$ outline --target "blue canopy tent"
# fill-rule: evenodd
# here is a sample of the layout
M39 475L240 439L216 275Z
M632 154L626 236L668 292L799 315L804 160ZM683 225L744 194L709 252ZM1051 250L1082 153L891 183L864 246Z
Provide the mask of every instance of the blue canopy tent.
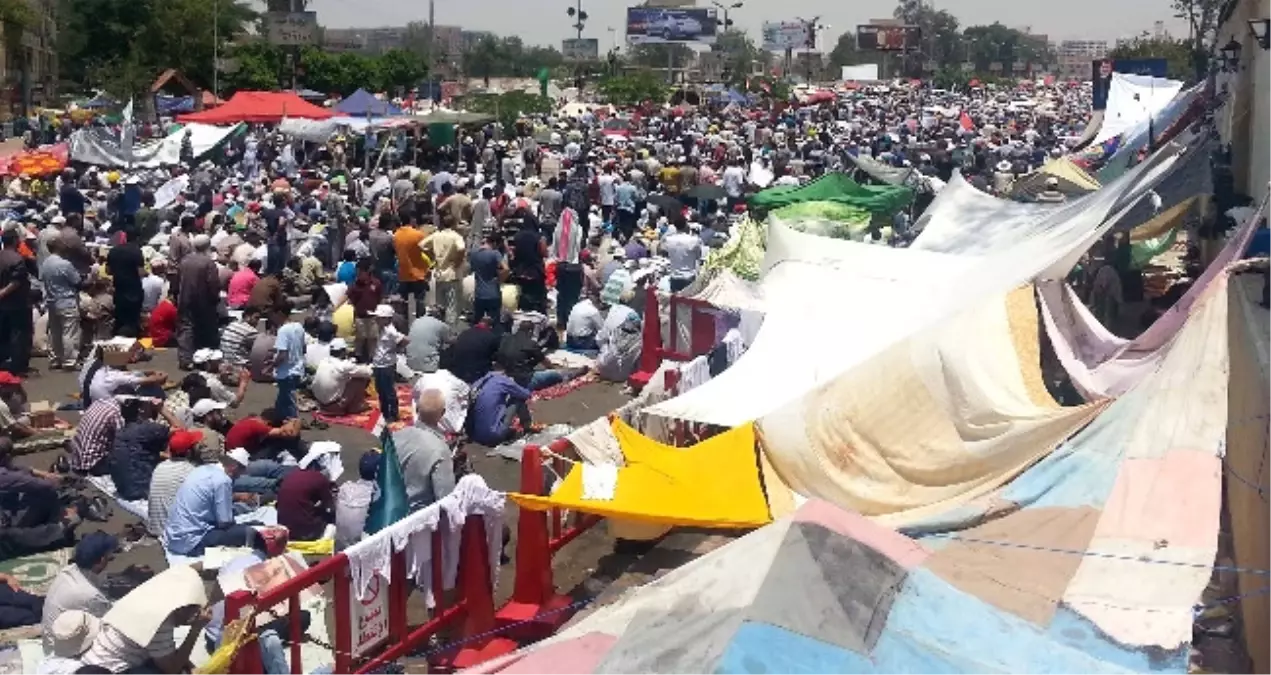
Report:
M387 101L380 100L363 88L358 90L334 106L335 111L341 114L349 116L362 117L368 116L377 117L398 115L402 114L402 110L398 107Z
M729 88L726 93L726 100L730 103L735 103L739 105L746 105L750 103L750 97L734 88Z

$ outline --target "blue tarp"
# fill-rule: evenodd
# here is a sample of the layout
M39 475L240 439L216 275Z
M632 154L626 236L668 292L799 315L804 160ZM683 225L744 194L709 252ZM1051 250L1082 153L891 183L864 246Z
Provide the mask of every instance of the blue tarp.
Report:
M177 113L183 113L192 112L195 107L195 100L193 96L184 96L180 97L161 94L155 95L155 104L156 112L160 115L171 115Z
M400 115L402 112L400 108L387 101L381 100L364 89L358 89L357 91L335 105L334 109L341 114L352 116L383 116Z
M117 107L120 103L109 97L102 94L80 104L80 108L91 109L100 109Z

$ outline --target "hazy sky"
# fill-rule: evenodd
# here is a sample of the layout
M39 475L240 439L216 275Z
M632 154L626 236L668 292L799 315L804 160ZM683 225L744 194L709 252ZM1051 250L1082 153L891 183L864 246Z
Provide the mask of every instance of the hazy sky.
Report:
M1152 28L1155 21L1164 20L1169 31L1176 35L1186 35L1185 23L1171 17L1168 0L935 0L935 6L957 15L963 26L999 22L1015 28L1031 27L1032 32L1050 35L1052 39L1077 38L1108 39L1127 37ZM518 34L528 43L559 45L560 39L573 36L565 10L577 0L435 0L435 18L438 25L458 25L471 30L486 30L505 35ZM890 17L895 4L894 0L748 0L742 8L730 11L731 20L758 41L762 22L821 16L821 22L831 26L827 33L835 38L841 33L872 18ZM332 27L367 27L403 25L412 20L428 20L428 0L311 0L310 8L317 11L321 24ZM581 0L590 17L584 36L599 38L602 52L611 47L609 28L614 28L613 39L623 43L626 1L618 0ZM710 6L710 0L698 0L698 6Z

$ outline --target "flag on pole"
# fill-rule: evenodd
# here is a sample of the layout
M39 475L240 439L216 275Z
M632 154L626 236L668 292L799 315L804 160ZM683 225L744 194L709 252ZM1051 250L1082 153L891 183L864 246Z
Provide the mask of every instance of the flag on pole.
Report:
M962 129L966 131L970 131L974 129L974 125L970 116L964 110L960 116L959 122Z
M382 449L376 478L378 497L370 506L365 527L366 534L374 534L400 520L408 514L409 508L404 479L398 459L391 431L386 428L380 434Z

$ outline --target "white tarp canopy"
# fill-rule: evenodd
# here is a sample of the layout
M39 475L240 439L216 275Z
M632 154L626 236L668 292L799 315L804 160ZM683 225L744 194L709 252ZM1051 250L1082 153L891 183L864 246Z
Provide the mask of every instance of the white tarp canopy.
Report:
M1112 77L1101 127L1093 142L1099 143L1142 126L1146 127L1147 120L1158 115L1181 91L1183 83L1179 81L1142 75L1114 73Z
M1171 163L1148 161L1101 190L1063 204L1019 232L1018 240L980 256L888 248L805 235L774 225L770 226L762 287L769 310L753 345L738 362L715 378L685 394L646 409L650 414L732 427L758 418L837 376L903 338L973 305L1031 280L1063 277L1081 256L1111 225L1107 217L1125 201L1137 199L1160 178L1159 165Z
M238 129L238 125L224 126L190 123L160 140L136 145L129 149L121 147L118 140L101 130L83 129L73 133L70 142L70 161L109 167L132 168L153 168L180 163L182 142L188 131L194 158L200 157L213 149Z
M852 66L841 66L841 79L844 81L875 81L879 80L879 68L878 64L863 64Z

